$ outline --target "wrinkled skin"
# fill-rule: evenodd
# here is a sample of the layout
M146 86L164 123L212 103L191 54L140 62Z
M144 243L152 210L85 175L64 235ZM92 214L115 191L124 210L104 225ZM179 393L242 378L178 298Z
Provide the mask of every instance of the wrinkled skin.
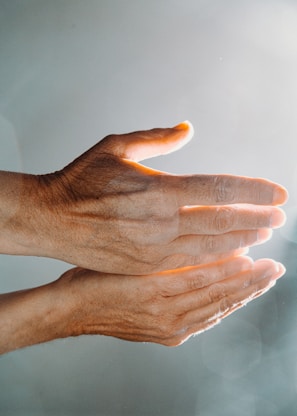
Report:
M133 341L144 341L157 343L168 346L176 346L181 344L191 336L204 331L218 324L221 320L247 303L266 292L284 272L283 266L268 259L258 261L253 264L251 259L243 256L208 265L183 269L172 272L158 273L152 276L133 276L107 275L78 268L72 269L62 276L59 283L71 288L73 308L68 326L71 330L71 335L92 334L102 334Z
M271 229L281 226L286 217L278 206L286 202L287 194L284 188L267 180L225 175L172 175L147 168L136 162L143 159L176 150L192 137L192 125L185 123L171 129L160 129L107 137L62 170L51 174L39 176L0 171L0 253L45 256L60 259L80 266L70 270L55 282L36 288L0 295L0 353L59 338L89 334L102 334L133 341L147 341L169 346L179 345L191 336L210 328L246 303L267 291L284 272L284 266L267 259L255 262L244 256L247 247L266 241L271 236Z
M60 259L82 267L103 272L140 275L209 262L222 258L231 251L261 243L271 237L269 229L281 226L285 217L283 211L274 205L284 204L287 197L286 191L280 186L266 180L226 175L173 175L147 168L136 162L140 159L170 152L188 142L193 134L191 124L184 123L174 128L151 130L107 137L63 169L52 174L39 176L36 203L36 214L26 220L33 230L39 230L27 242L28 247L35 246L35 254Z
M151 342L169 346L178 346L192 336L208 329L219 323L224 318L252 300L269 290L284 273L284 266L269 259L258 260L255 264L249 257L239 256L229 258L219 262L145 276L127 275L111 275L79 268L73 268L62 275L58 280L40 287L0 295L0 354L27 346L60 338L90 334L106 335L137 342Z

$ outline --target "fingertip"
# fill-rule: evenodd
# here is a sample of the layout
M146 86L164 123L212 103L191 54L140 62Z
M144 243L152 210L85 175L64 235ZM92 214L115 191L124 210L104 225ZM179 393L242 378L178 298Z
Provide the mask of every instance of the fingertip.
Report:
M249 256L243 256L242 259L243 260L242 265L242 270L246 270L251 268L252 267L254 263L253 259Z
M278 271L279 277L283 276L286 272L286 267L281 263L279 262L277 263L278 267Z
M187 137L188 141L191 140L194 135L194 128L191 122L187 120L184 121L173 127L176 130L185 132Z
M239 274L244 273L250 271L254 269L254 261L251 257L245 256L246 257L242 257L241 262L238 266L239 266L239 268L237 272L235 272Z
M273 232L270 228L262 228L257 231L257 244L260 244L265 242L271 239Z
M266 258L262 258L264 259L260 259L255 262L255 267L261 270L262 270L263 275L266 279L266 277L270 277L274 280L276 280L285 274L286 270L285 266L282 263L274 261L274 260Z
M190 130L194 131L194 130L193 126L191 122L187 120L186 120L182 122L173 127L174 129L179 130Z
M273 203L276 205L283 205L288 201L289 195L287 189L280 185L279 185L275 188L273 196Z
M284 211L280 208L274 207L271 217L270 222L270 226L273 228L279 228L283 226L286 222L286 215Z

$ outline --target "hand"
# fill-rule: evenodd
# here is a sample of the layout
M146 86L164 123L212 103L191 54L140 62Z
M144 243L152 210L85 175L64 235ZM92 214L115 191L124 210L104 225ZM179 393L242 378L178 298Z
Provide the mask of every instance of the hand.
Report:
M266 292L284 272L283 266L270 260L259 260L253 264L252 260L246 257L239 257L212 264L161 273L150 276L132 276L108 275L79 268L72 269L62 276L58 283L63 287L59 289L70 308L69 319L65 325L69 330L70 335L95 334L107 335L131 341L152 342L170 346L176 346L182 343L190 337L212 327L217 324L224 318L252 300Z
M153 130L122 135L113 135L106 138L59 172L38 177L38 184L31 187L30 195L35 196L35 212L30 212L31 207L20 207L18 223L24 222L27 228L31 230L19 253L52 257L86 268L110 273L129 274L148 274L217 260L227 252L266 241L271 235L269 228L279 227L284 221L284 212L273 205L283 204L287 197L286 191L280 186L266 180L226 175L172 175L147 168L139 164L138 160L175 150L191 139L193 132L190 123L184 123L174 128ZM19 231L18 240L22 237Z
M169 272L164 272L149 276L131 276L111 275L78 268L71 269L65 273L56 281L40 287L0 295L0 354L19 348L56 339L87 334L99 334L112 336L131 341L153 342L169 346L175 346L181 344L191 336L210 328L227 316L250 301L266 292L284 272L284 266L271 260L260 260L254 263L247 257L240 256L230 258L211 264L186 268Z

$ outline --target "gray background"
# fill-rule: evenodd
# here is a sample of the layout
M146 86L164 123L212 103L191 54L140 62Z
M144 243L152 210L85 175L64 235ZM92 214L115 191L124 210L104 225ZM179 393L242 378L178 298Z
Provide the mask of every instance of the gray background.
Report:
M226 320L219 326L175 349L146 344L136 344L98 336L61 340L11 353L0 357L0 415L104 415L267 416L296 414L297 367L296 242L296 191L297 169L295 161L297 122L296 118L297 94L297 1L291 0L97 0L0 0L0 169L43 173L59 169L107 134L176 124L185 119L192 120L196 132L194 140L178 153L147 161L148 166L176 173L227 173L265 177L283 183L290 190L290 200L286 208L289 223L282 232L276 231L269 244L250 251L254 257L272 257L284 262L288 274L269 293ZM0 256L1 292L35 286L56 279L70 265L47 259Z

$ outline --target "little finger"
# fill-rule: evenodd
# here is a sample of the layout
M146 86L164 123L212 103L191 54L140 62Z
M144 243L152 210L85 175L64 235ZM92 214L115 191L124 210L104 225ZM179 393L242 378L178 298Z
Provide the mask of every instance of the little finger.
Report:
M179 237L169 244L167 250L169 255L177 254L181 254L193 256L220 253L228 252L234 250L245 247L249 247L263 243L271 238L272 232L270 229L264 228L265 229L251 230L235 231L223 234L215 235L188 235Z

